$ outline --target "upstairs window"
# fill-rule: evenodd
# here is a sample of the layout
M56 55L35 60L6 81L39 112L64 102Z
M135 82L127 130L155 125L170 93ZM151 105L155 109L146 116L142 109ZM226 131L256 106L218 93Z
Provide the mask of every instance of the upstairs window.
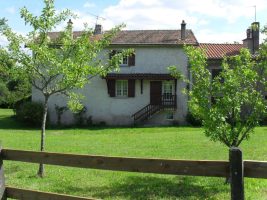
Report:
M121 61L121 62L120 66L123 67L130 66L128 67L133 66L135 66L135 53L131 54L133 55L123 57ZM118 53L120 53L123 51L119 50L113 50L110 52L110 56L109 56L111 60L112 56L113 56Z
M121 64L123 66L128 66L128 57L124 56L122 59Z

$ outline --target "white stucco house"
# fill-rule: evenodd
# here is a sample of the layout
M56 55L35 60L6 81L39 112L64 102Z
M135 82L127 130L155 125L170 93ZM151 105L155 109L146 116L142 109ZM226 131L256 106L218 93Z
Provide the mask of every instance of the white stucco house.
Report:
M184 76L190 79L190 74L187 59L183 49L184 44L197 46L206 49L211 71L216 74L220 66L220 63L224 55L232 55L238 53L243 46L239 44L199 44L196 38L191 30L186 29L186 23L183 21L179 30L129 30L121 31L113 40L109 48L104 50L108 52L114 52L130 48L134 49L135 55L123 59L121 66L120 72L110 73L105 77L94 77L89 84L80 91L85 95L83 103L87 110L85 114L86 117L91 117L93 123L97 123L104 122L109 125L130 125L138 123L160 125L164 125L177 123L182 124L186 124L186 117L188 110L187 102L189 98L182 91L189 86L185 82L176 79L171 76L167 68L172 65L177 66ZM50 123L56 123L57 117L55 110L55 105L60 106L66 106L66 100L62 95L52 96L49 102ZM62 117L62 124L72 124L74 121L73 115L70 111L66 111ZM42 101L42 96L33 88L32 101ZM102 34L102 29L101 25L96 25L95 34ZM104 53L102 59L109 59L108 53ZM79 35L81 32L74 32L73 35Z

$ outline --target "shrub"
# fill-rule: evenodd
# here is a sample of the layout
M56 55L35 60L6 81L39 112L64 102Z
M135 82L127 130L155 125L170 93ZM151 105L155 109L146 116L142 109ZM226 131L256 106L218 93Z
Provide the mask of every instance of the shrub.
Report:
M191 112L188 112L186 116L186 119L187 123L193 126L194 126L198 127L202 125L202 123L200 119L197 119L196 116L195 118Z
M267 125L267 114L265 114L265 116L264 114L259 122L259 125L263 126L264 124L264 126Z
M42 123L43 108L44 108L43 104L40 102L25 102L20 105L16 107L15 111L15 115L17 120L28 124L32 126L40 126Z
M77 113L73 113L75 124L76 126L80 127L85 126L86 122L86 117L85 117L87 109L85 106L78 112Z
M68 110L68 107L64 106L59 106L55 104L55 109L57 117L57 125L60 126L61 126L61 118L64 112Z

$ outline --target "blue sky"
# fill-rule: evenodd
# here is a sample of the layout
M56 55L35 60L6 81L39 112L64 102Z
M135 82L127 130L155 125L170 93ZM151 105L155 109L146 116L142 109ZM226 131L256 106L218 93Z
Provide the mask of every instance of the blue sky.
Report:
M181 20L185 20L187 24L187 28L192 29L199 42L223 43L228 42L230 43L235 41L242 42L246 35L245 32L248 27L254 20L254 5L257 5L257 19L263 27L267 22L267 0L236 0L188 0L184 1L178 0L55 0L56 9L60 10L68 8L78 15L79 19L73 20L75 30L81 30L85 22L93 27L96 21L95 15L103 17L98 22L102 24L105 30L110 28L117 24L126 23L128 29L180 29ZM43 0L0 0L0 18L4 17L9 20L9 25L16 31L20 33L26 33L29 27L26 27L22 19L20 18L19 9L25 6L36 15L40 14L43 4ZM5 40L0 35L0 43ZM63 27L61 26L56 30L59 30Z

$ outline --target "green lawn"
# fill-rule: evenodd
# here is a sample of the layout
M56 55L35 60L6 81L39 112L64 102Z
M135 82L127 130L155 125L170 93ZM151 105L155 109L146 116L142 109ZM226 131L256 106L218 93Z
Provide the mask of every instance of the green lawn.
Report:
M90 196L102 199L182 199L186 200L195 199L230 199L230 186L224 184L224 178L215 178L183 176L162 175L107 171L53 166L46 166L46 177L42 179L35 176L39 165L34 164L4 161L4 164L7 184L12 186L84 196ZM205 137L202 129L198 128L157 127L155 128L102 128L80 129L51 129L47 131L47 146L45 150L55 152L66 152L87 154L121 156L138 157L173 158L180 159L224 160L228 159L228 152L227 148L220 144L209 141L209 139ZM2 140L2 145L6 148L29 150L39 150L40 131L36 129L27 128L15 122L11 117L13 111L0 109L0 140ZM248 142L244 142L242 147L244 159L259 160L267 160L267 127L262 127L257 129ZM267 180L245 178L245 193L246 199L267 200Z

